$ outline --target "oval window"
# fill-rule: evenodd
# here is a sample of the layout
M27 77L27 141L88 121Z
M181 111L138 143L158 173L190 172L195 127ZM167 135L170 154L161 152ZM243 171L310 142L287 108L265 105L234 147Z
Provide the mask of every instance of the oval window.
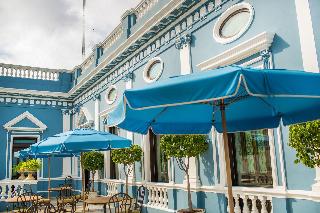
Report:
M159 79L163 71L163 64L162 60L158 57L154 58L148 62L144 71L144 75L143 76L145 81L149 83L153 82Z
M117 90L115 86L111 86L107 91L106 96L106 100L108 104L113 104L117 98Z
M233 6L224 12L218 20L214 28L214 39L220 43L229 43L239 38L249 27L250 26L253 19L253 9L251 5L247 3L241 3Z

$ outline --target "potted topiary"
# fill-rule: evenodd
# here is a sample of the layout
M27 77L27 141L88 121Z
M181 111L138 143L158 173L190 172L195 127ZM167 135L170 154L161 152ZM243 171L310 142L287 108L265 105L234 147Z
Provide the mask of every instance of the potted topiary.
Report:
M126 180L125 184L126 188L126 192L128 195L128 177L132 170L134 163L140 161L142 156L143 151L142 150L140 146L136 145L132 145L130 148L126 148L122 149L112 150L111 155L113 162L117 163L118 164L123 164L123 168L125 176L126 176Z
M188 202L188 209L183 209L177 211L181 213L190 212L204 212L204 209L193 209L192 205L189 174L190 162L190 157L197 157L205 152L208 148L207 136L203 135L165 135L161 137L160 144L161 148L169 160L172 156L176 160L180 169L185 173L187 180Z
M37 172L41 167L41 162L39 160L35 159L30 159L28 160L21 165L23 166L21 166L24 170L24 171L28 172L28 177L24 180L35 180L34 176L33 178L33 173Z
M84 153L81 159L81 163L84 169L85 169L91 172L92 176L91 188L92 186L91 192L89 192L89 197L92 198L97 197L97 192L94 191L94 178L97 171L98 170L102 170L104 166L104 155L100 152L95 151L91 151L91 152Z

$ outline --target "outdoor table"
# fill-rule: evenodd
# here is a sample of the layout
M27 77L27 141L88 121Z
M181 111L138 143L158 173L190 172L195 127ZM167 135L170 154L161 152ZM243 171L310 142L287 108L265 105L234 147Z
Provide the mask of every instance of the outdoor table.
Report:
M54 191L59 192L60 197L62 192L62 191L66 190L70 190L73 188L69 186L61 186L63 187L59 187L49 188L48 191L50 192Z
M18 196L13 196L15 197L8 198L4 201L10 205L11 204L12 204L12 208L14 209L14 205L17 203L21 202L25 202L36 201L37 199L40 200L43 198L40 196L25 196L23 200L18 198L20 197Z
M26 198L22 200L18 200L18 197L20 196L16 196L9 198L4 201L8 203L14 203L23 202L27 201L25 202L33 201L40 200L43 198L40 196L27 196L23 197Z
M86 199L84 202L86 203L84 204L97 205L103 205L103 209L104 213L106 213L106 206L110 201L111 196L98 196L100 197ZM117 202L119 202L123 199L119 199L119 197L116 201ZM113 201L115 201L114 199Z

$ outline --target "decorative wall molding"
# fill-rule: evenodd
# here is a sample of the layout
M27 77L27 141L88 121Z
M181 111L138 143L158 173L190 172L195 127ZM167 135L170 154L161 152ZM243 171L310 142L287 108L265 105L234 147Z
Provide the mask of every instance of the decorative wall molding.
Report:
M34 116L30 113L31 112L26 111L15 118L8 122L3 126L6 130L11 131L15 130L16 131L38 131L42 132L47 129L47 126ZM14 125L18 123L24 119L28 119L29 120L37 126L39 127L14 127Z
M196 66L201 70L205 70L212 69L223 66L230 65L234 63L244 59L250 56L260 52L264 50L268 50L272 44L274 36L274 33L264 32L260 34L234 47L201 63Z
M254 16L254 9L249 3L243 2L242 3L236 4L227 9L218 19L214 26L213 31L213 36L215 40L219 43L225 44L230 43L238 39L239 38L248 30L252 23ZM237 11L242 10L242 9L246 9L249 11L250 15L249 20L237 34L231 37L225 38L221 36L221 29L228 18L232 15Z
M163 72L164 68L164 64L163 60L159 57L155 57L148 61L148 62L145 66L143 73L143 78L145 82L150 83L157 81L161 76ZM152 67L152 66L156 64L156 63L160 63L160 70L159 72L154 79L151 79L148 75L148 73Z
M184 34L184 35L177 37L175 43L175 47L178 49L182 49L183 47L187 47L189 44L190 46L190 44L192 40L192 38L190 34Z

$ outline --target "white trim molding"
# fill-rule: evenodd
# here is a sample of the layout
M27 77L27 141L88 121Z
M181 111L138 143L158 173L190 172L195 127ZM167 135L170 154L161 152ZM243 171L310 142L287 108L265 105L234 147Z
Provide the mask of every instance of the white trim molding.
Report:
M201 63L196 66L202 71L205 70L217 68L223 66L230 65L234 63L242 60L250 56L260 52L264 50L269 49L272 44L275 33L264 32L260 34L236 46Z
M11 131L38 131L42 132L47 129L47 126L33 115L30 112L26 111L15 118L8 122L4 125L3 126L6 130ZM14 125L18 123L24 119L28 119L29 120L37 126L39 127L14 127Z
M300 45L304 70L311 72L319 72L319 65L317 57L317 52L316 48L313 28L310 10L309 0L295 0L296 9L298 26L299 31Z
M243 3L236 4L232 6L223 13L222 14L218 19L213 29L213 36L215 40L219 43L225 44L230 43L238 39L248 30L252 23L254 16L254 10L252 6L248 3L243 2ZM238 33L231 37L226 38L221 35L221 30L224 26L224 25L230 18L232 16L239 11L244 10L244 9L248 11L250 15L250 16L247 22Z
M155 57L153 58L147 63L143 72L143 78L145 82L150 83L157 81L161 76L163 72L164 68L164 63L160 57ZM157 72L157 76L153 79L151 79L148 77L148 73L149 71L152 67L152 66L156 64L156 63L160 63L160 70L158 74Z

